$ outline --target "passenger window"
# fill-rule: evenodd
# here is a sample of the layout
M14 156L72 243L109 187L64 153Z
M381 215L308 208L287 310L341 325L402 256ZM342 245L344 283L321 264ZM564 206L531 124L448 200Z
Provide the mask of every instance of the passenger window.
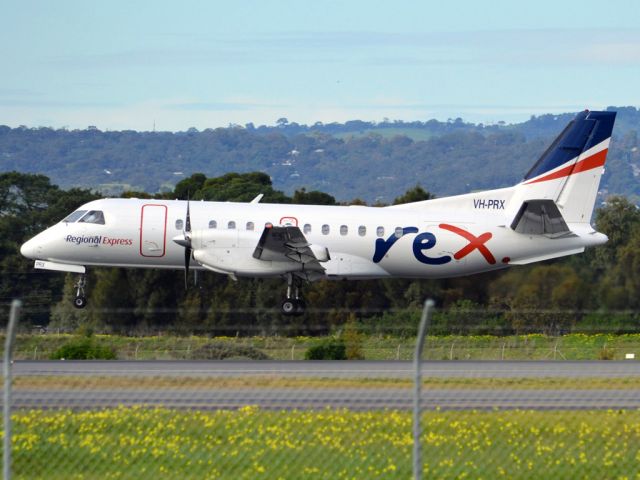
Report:
M383 226L378 226L376 230L376 233L377 237L383 237L385 233L385 230Z
M105 223L104 217L102 211L89 211L79 222L104 225Z
M366 226L359 226L358 228L358 232L359 236L365 236L366 234Z
M234 221L229 221L228 224L228 229L235 229L236 227L236 222Z
M63 222L70 223L71 223L75 222L84 215L87 211L88 210L78 210L69 215L64 219L63 218Z
M254 229L254 222L247 222L246 226L246 230L249 231L253 231Z
M217 228L217 224L216 220L210 220L208 225L209 227L209 229L215 229Z
M348 234L348 226L344 225L341 225L340 230L340 234L344 236Z
M397 238L401 238L403 235L403 228L401 227L396 227L394 233Z
M303 228L303 233L307 234L310 233L311 233L312 229L311 225L309 224L305 224Z
M183 220L179 219L175 221L175 228L178 230L182 230L183 228Z
M321 231L323 235L328 235L330 232L330 226L326 224L322 225Z

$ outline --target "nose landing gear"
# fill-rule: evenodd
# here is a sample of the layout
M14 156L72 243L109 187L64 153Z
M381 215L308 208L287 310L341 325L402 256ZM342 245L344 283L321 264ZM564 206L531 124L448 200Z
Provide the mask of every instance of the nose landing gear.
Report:
M287 292L285 300L281 303L281 312L286 316L300 316L304 314L306 308L306 304L300 295L301 279L290 273L287 276Z
M81 309L86 307L87 303L87 299L86 298L84 289L86 285L86 274L80 274L77 281L75 285L76 291L76 295L73 300L73 304L75 308Z

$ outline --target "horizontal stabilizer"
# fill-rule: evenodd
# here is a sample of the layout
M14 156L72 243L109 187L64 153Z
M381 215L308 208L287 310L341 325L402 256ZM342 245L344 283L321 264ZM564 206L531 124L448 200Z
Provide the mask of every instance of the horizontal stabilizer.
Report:
M511 228L518 233L533 235L544 235L556 237L560 236L564 236L571 233L557 206L553 200L549 199L543 199L541 200L530 200L524 201L512 223Z
M570 255L577 254L584 252L585 248L581 247L579 248L573 249L541 255L535 256L514 260L509 262L510 265L526 265L532 263L539 262L552 259Z

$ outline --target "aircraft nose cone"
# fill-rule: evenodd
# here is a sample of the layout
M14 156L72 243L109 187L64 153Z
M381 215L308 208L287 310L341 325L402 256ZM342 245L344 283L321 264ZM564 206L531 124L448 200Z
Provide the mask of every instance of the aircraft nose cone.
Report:
M23 256L27 258L34 259L36 258L36 245L33 239L24 243L20 248L20 252Z

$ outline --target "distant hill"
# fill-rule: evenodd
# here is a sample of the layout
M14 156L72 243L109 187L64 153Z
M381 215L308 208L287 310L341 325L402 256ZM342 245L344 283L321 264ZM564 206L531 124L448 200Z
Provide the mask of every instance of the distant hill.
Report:
M510 185L518 181L575 113L534 116L524 123L487 125L467 123L458 118L448 121L404 122L398 121L377 123L354 121L343 123L300 125L281 118L276 126L233 126L202 131L170 132L101 131L97 129L73 130L0 126L0 170L45 174L62 187L80 186L96 189L106 194L118 194L124 190L170 191L178 181L194 172L201 172L212 178L228 172L263 171L273 178L274 187L289 193L300 187L324 191L344 201L360 198L368 202L387 202L419 183L426 189L439 196ZM620 194L630 197L637 203L640 198L640 154L638 142L640 127L640 111L634 107L608 107L618 112L613 143L602 187L603 194Z

